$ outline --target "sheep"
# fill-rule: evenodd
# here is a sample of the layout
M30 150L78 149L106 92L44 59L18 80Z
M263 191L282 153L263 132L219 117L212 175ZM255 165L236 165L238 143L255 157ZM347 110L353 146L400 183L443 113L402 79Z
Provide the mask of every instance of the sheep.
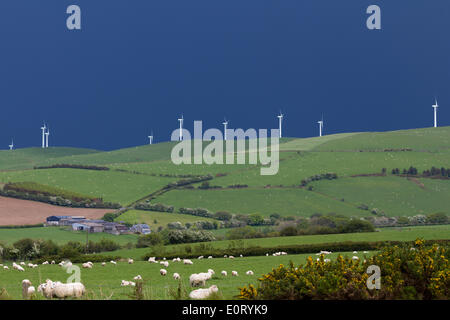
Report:
M31 296L35 294L35 287L31 285L31 281L27 279L24 279L22 282L22 295L23 299L27 299L31 297Z
M23 262L23 261L19 263L21 266L25 266L26 265L25 262Z
M238 272L236 271L232 271L232 276L238 276Z
M353 255L352 260L359 260L359 257L355 256L354 257Z
M54 265L55 263L55 261L53 259L50 264Z
M324 262L329 263L327 262L331 262L331 260L327 258L328 259L324 259Z
M225 271L223 271L221 272L222 276L226 276L225 277L227 276L227 272Z
M243 256L241 253L240 255L241 259Z
M167 270L163 269L160 269L160 275L165 276L167 275Z
M102 261L101 266L106 266L106 264L107 263L103 262Z
M142 276L140 275L135 276L133 279L136 280L142 280Z
M173 276L174 279L177 280L181 279L180 275L178 273L174 273Z
M205 285L207 280L211 279L213 273L212 273L208 271L207 273L192 274L189 279L190 283L190 284L192 287L197 286L203 286ZM211 270L211 271L215 272L212 270Z
M198 259L203 259L205 257L203 256L199 256Z
M21 267L21 266L14 263L13 264L13 269L23 272L25 271L24 268Z
M184 259L183 262L185 264L191 265L194 263L192 261L188 259Z
M83 263L82 266L84 268L92 268L92 265L89 263Z
M122 286L135 286L135 282L122 280L121 285Z
M79 298L79 297L83 296L86 291L85 286L81 283L78 282L74 283L67 283L55 282L48 280L43 284L39 285L38 292L42 293L45 298L51 298L55 297L60 299L70 297L75 297Z
M7 266L3 266L4 271L5 270L9 270L9 267Z
M229 259L234 259L234 256L229 256Z
M157 263L156 258L154 257L150 257L148 260L148 262L153 263Z
M368 251L363 251L364 254L368 254Z
M251 270L250 270L246 272L246 275L254 275L254 272Z
M169 262L167 261L162 261L159 263L167 268L169 266Z
M128 264L133 264L134 262L134 260L130 258L128 260Z
M110 263L114 265L118 264L117 263L116 261L111 260Z
M287 255L287 252L281 252L281 255Z
M28 263L27 266L31 268L35 265L31 263Z
M208 259L212 259L214 257L212 256L208 256Z
M166 259L164 256L163 260L165 261Z
M212 285L210 288L206 289L199 289L192 291L189 295L190 298L193 299L203 299L208 298L211 294L216 293L218 292L218 288L216 285Z
M224 255L224 258L227 258L227 255Z
M268 252L267 254L266 252L266 256L269 256Z
M353 254L357 254L358 252L357 251L353 251Z

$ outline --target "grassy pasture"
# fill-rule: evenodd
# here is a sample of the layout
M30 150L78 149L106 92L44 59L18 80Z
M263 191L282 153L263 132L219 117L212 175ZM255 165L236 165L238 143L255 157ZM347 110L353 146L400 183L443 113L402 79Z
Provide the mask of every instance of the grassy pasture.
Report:
M104 201L117 202L126 205L151 193L176 180L176 178L166 178L112 171L103 171L59 168L57 169L47 169L16 171L0 172L0 181L5 183L8 182L22 182L29 181L51 186L93 197L101 197Z
M145 282L144 291L145 299L158 300L169 300L174 298L168 293L170 289L177 289L179 280L174 280L172 276L175 271L181 275L181 282L188 294L192 289L189 285L189 277L192 273L207 272L211 267L216 273L207 283L207 287L214 284L218 286L221 296L226 299L234 299L239 292L238 287L250 284L256 284L257 278L282 264L288 264L291 260L297 265L305 263L307 256L317 257L313 254L301 254L301 255L249 257L230 259L220 258L193 260L194 265L185 265L180 262L169 261L168 275L164 277L159 274L161 265L142 261L138 261L131 265L126 262L118 262L116 266L109 263L103 268L99 263L95 263L93 269L81 269L81 282L86 286L87 292L86 299L128 299L133 290L131 287L120 287L121 280L133 281L133 277L140 274ZM36 288L41 283L48 279L65 282L70 275L66 273L64 269L57 265L42 265L34 269L26 268L25 272L14 271L9 263L10 270L0 270L0 288L5 288L14 299L21 299L21 283L23 279L29 279ZM234 277L230 276L233 270L237 271L240 276ZM225 277L219 273L224 269L229 275ZM244 274L249 270L255 271L253 276ZM334 259L338 253L333 253L327 257ZM370 251L368 255L358 254L361 259L371 254ZM344 253L342 254L351 257L354 253ZM38 299L43 299L40 295Z
M21 239L26 238L47 240L51 240L58 244L63 244L72 241L76 241L85 243L86 239L86 232L74 231L67 228L54 226L56 227L17 228L11 229L0 229L0 243L5 243L10 244ZM129 242L136 243L138 235L118 235L118 236L106 233L89 233L89 240L96 242L100 241L102 239L107 239L123 245Z
M298 188L294 189L282 188L273 188L269 189L261 188L245 188L243 189L224 189L202 190L197 189L191 190L174 190L166 193L158 197L154 202L160 202L168 205L172 205L177 209L181 207L199 208L205 208L213 212L222 211L228 211L234 213L244 213L249 214L256 213L267 216L273 213L278 213L285 216L309 216L315 213L337 213L350 216L359 216L370 215L366 211L360 210L354 206L317 193Z
M317 192L323 193L338 199L344 198L348 202L357 205L364 203L371 209L376 208L383 210L387 216L410 216L418 214L427 214L439 212L443 212L450 213L450 180L424 179L419 179L415 182L402 177L388 176L386 177L363 177L345 178L334 181L317 181L312 184ZM422 183L423 187L418 184Z
M138 210L130 210L116 218L116 221L122 221L134 224L139 223L144 223L148 224L151 228L151 230L156 230L159 226L166 227L168 223L173 222L180 222L183 224L188 223L192 223L198 221L216 221L213 219L183 214L150 211Z
M423 238L427 240L448 239L450 232L450 225L439 225L435 226L427 226L396 228L380 228L378 232L364 233L335 234L295 236L237 240L224 240L204 243L215 248L225 249L231 247L245 248L258 246L264 248L270 248L276 246L329 243L338 242L351 241L355 242L360 241L412 241L418 238ZM126 258L130 257L136 259L141 259L146 253L150 252L150 248L141 248L137 249L125 249L114 251L112 255L117 255ZM170 252L182 250L186 244L179 244L166 246L166 252ZM199 244L188 244L193 248ZM101 253L107 256L108 253Z

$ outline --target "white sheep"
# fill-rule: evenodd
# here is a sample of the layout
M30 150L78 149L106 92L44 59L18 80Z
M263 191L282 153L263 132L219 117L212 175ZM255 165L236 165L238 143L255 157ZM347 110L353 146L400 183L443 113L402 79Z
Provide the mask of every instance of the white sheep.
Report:
M107 263L103 262L102 261L101 266L105 267L103 266L106 266L106 264Z
M47 280L46 283L39 285L38 292L42 293L46 298L51 298L55 297L61 299L69 297L75 297L79 298L84 294L86 290L84 285L78 282L74 283L68 283L54 282L50 280Z
M252 270L248 270L246 273L246 275L254 275L254 272Z
M208 259L212 259L214 257L212 256L208 256Z
M359 257L355 256L353 256L352 259L355 260L359 260Z
M93 267L92 264L88 263L83 263L82 266L84 268L92 268Z
M19 263L21 266L25 266L26 265L25 262L23 262L23 261Z
M194 263L192 261L188 259L185 259L184 258L183 263L188 265L192 265Z
M211 279L212 275L211 271L206 273L204 273L192 274L189 279L190 284L192 287L199 286L205 286L207 280Z
M135 282L122 280L121 285L122 286L135 286Z
M192 291L189 295L190 298L193 299L203 299L207 298L214 293L216 293L218 292L218 288L216 285L212 285L210 288L206 289L199 289Z
M142 276L140 275L135 276L133 279L136 280L142 280Z
M174 279L177 280L181 279L180 275L178 273L174 273L173 276Z
M238 272L236 271L232 271L232 276L238 276Z
M363 251L364 254L368 254L368 251Z
M52 259L51 264L54 265L55 263L54 259L53 261Z
M110 263L114 265L118 264L117 263L116 261L111 260Z
M198 259L203 259L205 257L203 256L199 256Z
M9 270L9 267L7 266L3 266L4 271L5 270Z
M227 255L224 255L224 258L227 258Z
M331 260L327 258L328 259L324 259L324 262L329 263L327 262L331 262Z
M27 279L24 279L22 282L22 295L23 299L27 299L31 297L31 296L35 294L35 287L31 285L31 281Z
M130 258L128 260L128 264L133 264L134 262L134 260Z
M225 271L223 271L221 272L222 276L226 276L225 277L227 276L227 272Z
M353 254L357 254L358 252L357 251L353 251Z
M241 259L243 256L241 253L240 255Z
M208 269L208 273L210 273L212 275L216 274L215 273L213 269Z
M167 268L169 266L169 262L167 261L162 261L159 263Z
M48 261L44 261L42 264L42 265L46 265L50 263Z
M234 259L234 256L229 256L229 259Z
M160 269L160 275L165 276L167 275L167 270L163 269Z

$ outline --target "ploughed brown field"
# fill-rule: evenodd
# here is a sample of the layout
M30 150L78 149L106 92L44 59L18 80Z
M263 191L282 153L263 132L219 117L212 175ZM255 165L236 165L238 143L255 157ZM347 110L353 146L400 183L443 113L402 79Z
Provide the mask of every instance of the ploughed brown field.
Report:
M91 219L99 219L106 213L113 211L112 209L101 209L79 208L71 208L51 205L39 202L4 197L0 197L0 225L28 225L41 223L45 222L46 217L54 215L67 215L84 216Z

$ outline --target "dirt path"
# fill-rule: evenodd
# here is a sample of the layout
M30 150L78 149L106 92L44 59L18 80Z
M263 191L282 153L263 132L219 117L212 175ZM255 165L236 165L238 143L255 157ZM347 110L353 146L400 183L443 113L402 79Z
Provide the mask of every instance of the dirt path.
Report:
M45 222L46 217L53 215L70 215L85 216L86 218L97 219L102 217L105 213L115 211L112 209L95 209L71 208L51 205L39 202L4 197L0 197L0 225L28 225L37 224Z

